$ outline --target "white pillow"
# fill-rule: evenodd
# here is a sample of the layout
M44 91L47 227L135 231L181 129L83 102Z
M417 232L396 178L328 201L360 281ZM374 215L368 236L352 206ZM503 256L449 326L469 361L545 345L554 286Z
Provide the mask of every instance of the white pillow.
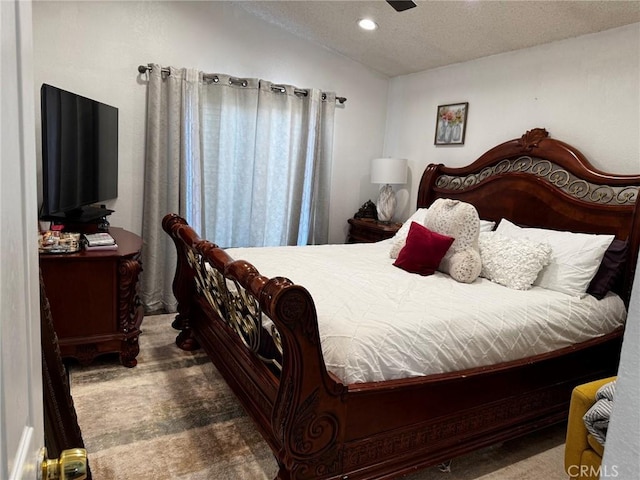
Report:
M524 239L547 243L552 247L551 261L540 273L534 284L549 289L575 296L584 296L590 283L598 269L606 250L614 238L614 235L602 235L577 233L536 228L524 228L517 226L503 218L495 231L511 238Z
M392 245L390 251L390 257L396 259L401 249L405 246L411 223L415 221L421 225L424 225L424 221L428 208L420 208L406 221L405 221L401 227L392 238Z
M430 207L425 218L424 226L431 230L455 239L451 246L440 263L438 270L448 274L457 282L470 283L476 280L480 273L482 265L478 248L478 239L480 222L477 211L473 205L458 200L438 198Z
M492 232L496 224L496 222L484 220L480 219L480 232Z
M495 232L481 232L479 236L479 247L482 264L481 276L509 288L520 290L530 289L540 272L550 261L552 250L549 244L536 242L525 239L515 239L507 237Z

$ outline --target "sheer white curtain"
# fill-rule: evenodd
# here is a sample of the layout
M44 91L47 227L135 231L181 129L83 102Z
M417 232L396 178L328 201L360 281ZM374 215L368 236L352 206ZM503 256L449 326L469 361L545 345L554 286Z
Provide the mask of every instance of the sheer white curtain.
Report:
M201 236L223 247L250 246L299 245L327 243L328 235L329 185L330 178L335 94L308 88L306 96L294 87L256 79L235 79L225 74L205 75L194 70L170 68L170 74L161 74L161 66L153 65L149 77L143 232L144 246L141 296L147 310L165 309L174 312L176 304L171 291L175 261L174 247L160 226L165 213L176 212L185 217Z
M230 84L228 76L218 75L219 82L204 82L202 89L202 159L204 190L202 232L206 238L222 246L254 246L301 245L312 243L327 243L328 196L331 146L335 97L328 96L324 102L320 90L311 89L306 96L296 94L291 86L276 86L265 80L248 79L244 87Z

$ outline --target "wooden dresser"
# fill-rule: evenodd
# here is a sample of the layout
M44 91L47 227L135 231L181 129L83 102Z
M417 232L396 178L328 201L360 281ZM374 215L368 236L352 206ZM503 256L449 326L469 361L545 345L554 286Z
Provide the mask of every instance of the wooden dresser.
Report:
M371 219L357 218L352 218L348 220L350 226L347 241L349 243L366 243L377 242L394 236L401 226L399 223L387 223Z
M88 364L97 356L108 353L119 353L121 363L127 367L134 367L137 363L136 358L139 352L138 338L144 312L138 296L138 278L142 269L140 259L142 240L138 235L120 228L111 227L109 231L118 245L118 250L85 251L69 254L40 254L40 264L46 293L49 300L54 326L63 358L74 358L83 364Z

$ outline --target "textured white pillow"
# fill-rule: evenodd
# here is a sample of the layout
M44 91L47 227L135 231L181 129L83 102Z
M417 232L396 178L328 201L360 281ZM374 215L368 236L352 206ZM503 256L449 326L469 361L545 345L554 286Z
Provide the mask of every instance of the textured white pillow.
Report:
M396 259L401 249L405 246L411 223L415 221L421 225L424 225L424 221L428 208L420 208L406 221L405 221L401 227L392 238L392 245L390 251L390 257Z
M606 250L614 238L614 235L602 235L577 233L536 228L522 228L503 218L495 231L510 238L527 239L537 242L548 243L552 249L551 259L549 265L543 268L534 284L549 289L575 296L584 296L590 283L598 269Z
M482 265L478 248L478 238L480 226L480 222L477 211L473 205L458 200L446 199L437 199L430 207L425 218L424 224L428 229L455 239L437 269L449 274L454 280L465 283L470 283L476 280L480 273Z
M501 285L518 290L527 290L531 287L543 267L549 264L552 250L549 244L536 242L525 239L516 239L507 237L495 232L481 232L479 236L479 247L482 264L481 276Z
M483 232L492 232L496 224L496 222L481 219L480 222L480 227L479 231L482 233Z

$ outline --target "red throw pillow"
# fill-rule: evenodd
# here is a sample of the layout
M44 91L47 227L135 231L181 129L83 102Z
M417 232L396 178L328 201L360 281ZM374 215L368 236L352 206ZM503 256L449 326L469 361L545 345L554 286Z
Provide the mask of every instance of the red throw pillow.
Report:
M411 273L417 273L424 276L431 275L435 272L444 256L453 242L454 238L434 232L416 222L412 222L410 227L405 246L401 249L396 260L393 265L398 267Z

